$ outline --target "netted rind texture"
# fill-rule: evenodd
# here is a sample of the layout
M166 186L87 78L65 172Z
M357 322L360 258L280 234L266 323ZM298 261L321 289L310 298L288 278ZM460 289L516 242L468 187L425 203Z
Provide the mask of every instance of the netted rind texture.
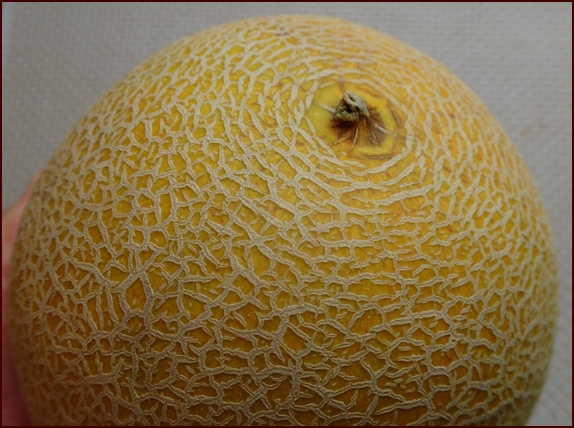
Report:
M22 388L32 420L38 424L231 424L235 425L312 424L520 424L526 421L541 389L550 355L555 317L556 263L547 216L528 170L507 136L477 97L440 64L386 35L340 20L306 15L253 19L224 25L185 38L141 64L112 88L71 131L43 173L26 210L16 244L10 297L11 335ZM365 141L333 125L331 110L348 89L361 96L389 130L380 139L387 156L361 155Z

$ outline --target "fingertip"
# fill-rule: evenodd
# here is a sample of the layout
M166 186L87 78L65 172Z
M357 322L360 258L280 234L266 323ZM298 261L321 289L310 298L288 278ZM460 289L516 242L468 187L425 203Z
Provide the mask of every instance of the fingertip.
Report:
M38 169L30 181L28 188L30 190L34 188L36 184L44 170L45 169Z

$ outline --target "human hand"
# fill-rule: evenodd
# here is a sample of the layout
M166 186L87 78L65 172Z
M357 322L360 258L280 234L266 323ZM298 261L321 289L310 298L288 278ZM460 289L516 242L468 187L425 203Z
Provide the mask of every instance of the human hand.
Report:
M17 202L2 213L2 426L30 425L21 396L9 346L7 314L6 309L8 293L10 268L11 260L15 241L19 225L25 206L40 175L40 170L33 178L22 196Z

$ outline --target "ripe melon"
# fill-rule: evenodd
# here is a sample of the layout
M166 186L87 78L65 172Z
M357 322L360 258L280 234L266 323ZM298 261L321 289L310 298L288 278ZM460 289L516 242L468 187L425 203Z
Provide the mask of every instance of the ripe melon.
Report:
M27 407L35 424L244 424L399 424L525 424L541 389L551 353L556 311L556 260L547 215L525 163L505 133L477 96L443 66L387 35L341 20L315 16L280 16L245 20L213 28L183 39L148 59L113 86L71 130L40 178L21 223L13 261L10 307L13 350Z

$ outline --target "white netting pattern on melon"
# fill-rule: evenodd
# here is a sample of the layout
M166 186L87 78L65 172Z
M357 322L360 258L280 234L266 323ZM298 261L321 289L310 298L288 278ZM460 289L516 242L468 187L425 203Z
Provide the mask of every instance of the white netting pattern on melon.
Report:
M504 133L473 93L429 58L373 31L333 20L329 27L312 17L256 20L219 27L182 40L140 65L94 106L64 141L39 182L21 228L13 274L13 306L16 355L24 388L34 391L30 406L34 420L46 423L205 424L315 424L338 423L383 424L428 424L524 422L538 396L548 361L554 320L555 262L543 207L525 165ZM401 111L404 140L390 159L377 160L348 157L325 140L315 97L335 85L361 88Z

